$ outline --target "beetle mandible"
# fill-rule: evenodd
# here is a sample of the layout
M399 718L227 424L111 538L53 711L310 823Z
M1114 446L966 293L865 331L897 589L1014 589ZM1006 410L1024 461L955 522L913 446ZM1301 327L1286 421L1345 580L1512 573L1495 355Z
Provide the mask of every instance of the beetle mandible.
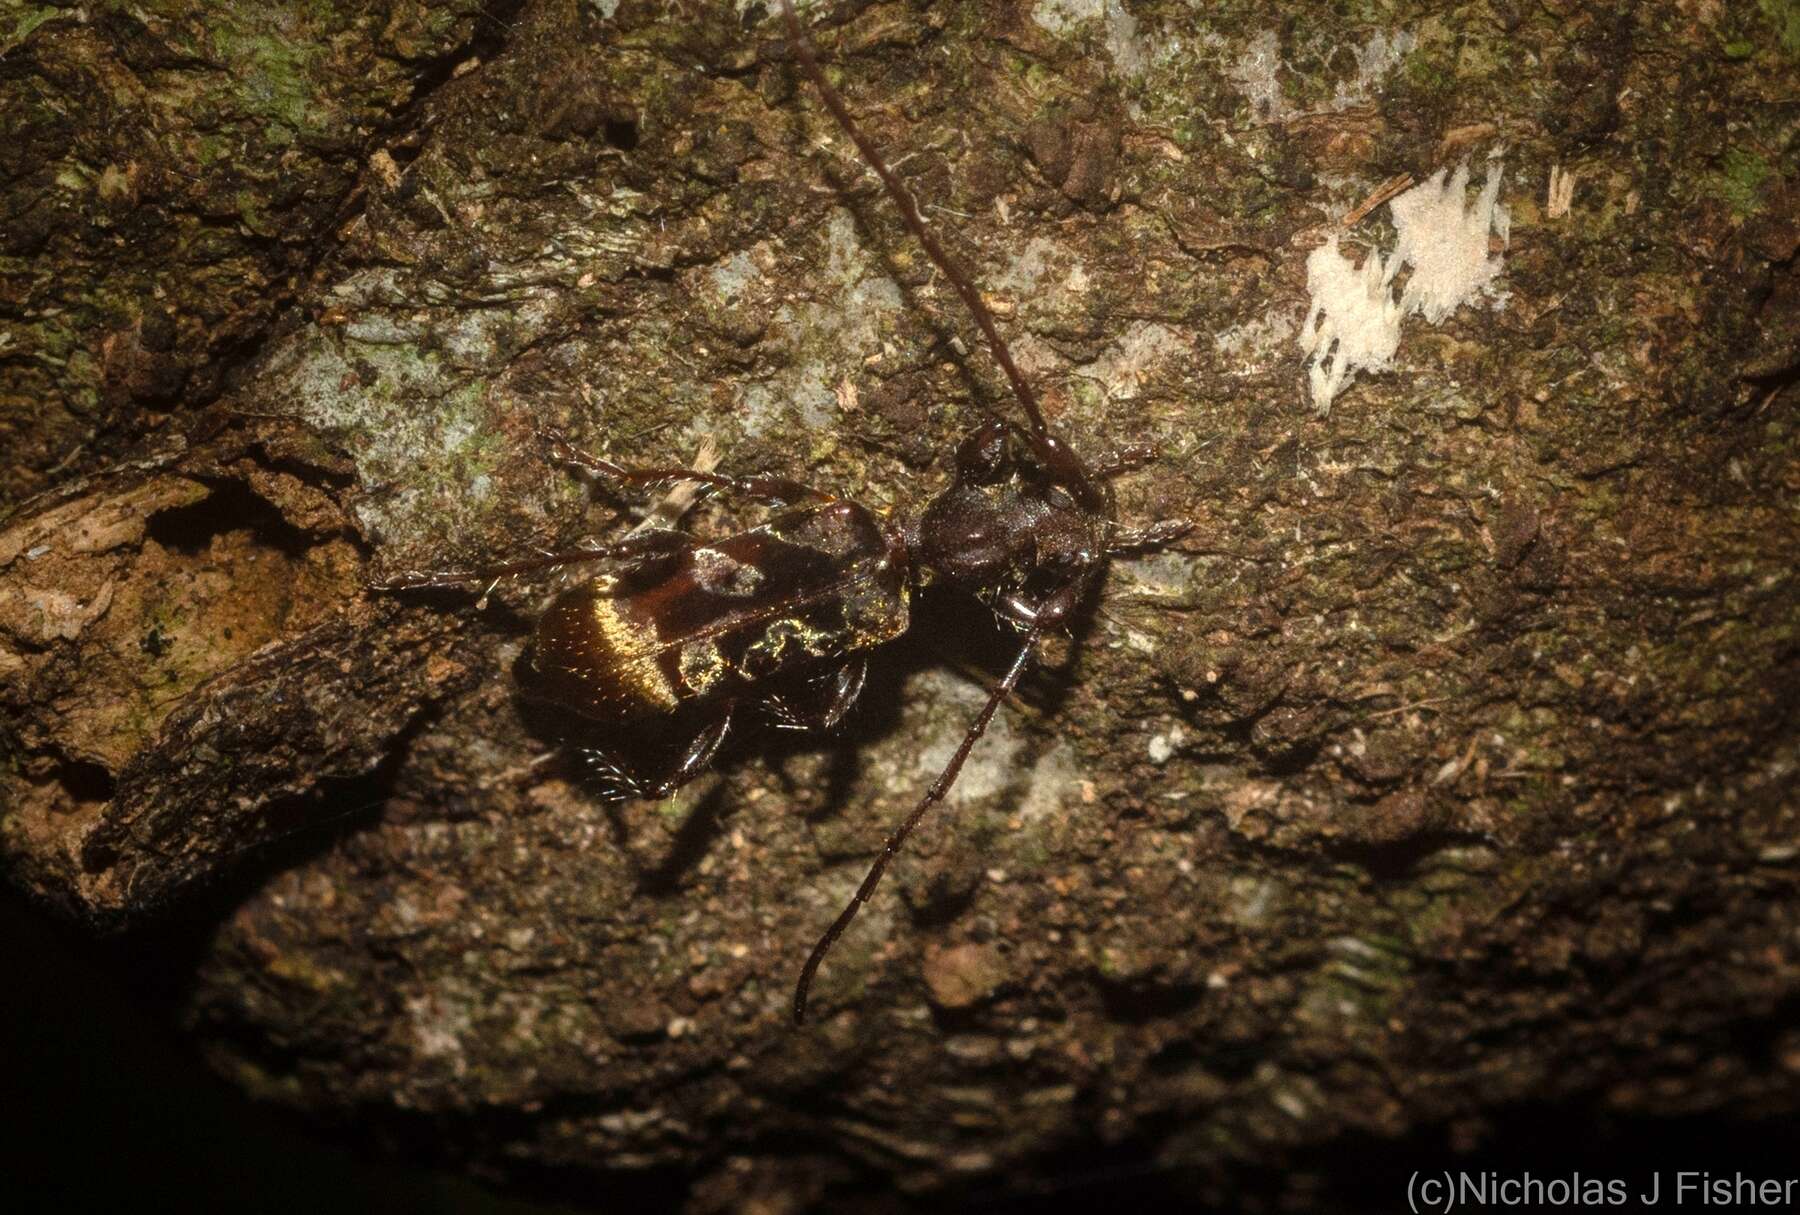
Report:
M612 767L620 793L664 798L705 769L741 707L777 700L789 724L830 729L851 709L863 687L869 651L906 631L913 589L942 586L974 596L1019 633L1018 650L944 767L908 816L893 828L859 888L816 943L795 984L794 1019L804 1022L810 985L830 948L874 892L891 860L929 811L943 800L1000 706L1020 682L1042 637L1063 627L1101 579L1112 556L1165 544L1189 530L1186 522L1168 521L1133 530L1119 526L1110 479L1154 458L1141 446L1090 465L1052 428L974 283L927 227L910 192L860 128L823 72L790 0L781 0L791 51L833 117L881 183L908 229L967 307L1020 405L1023 423L991 414L956 447L951 483L914 517L895 518L792 479L733 475L680 467L629 467L578 451L559 435L547 435L556 458L618 488L684 482L781 508L767 523L705 543L665 520L620 539L463 571L410 571L382 583L382 589L432 588L496 580L580 563L607 562L605 572L558 594L536 622L529 695L608 727L681 720L698 726L667 772L647 782ZM822 694L810 708L796 708L786 697L798 678Z

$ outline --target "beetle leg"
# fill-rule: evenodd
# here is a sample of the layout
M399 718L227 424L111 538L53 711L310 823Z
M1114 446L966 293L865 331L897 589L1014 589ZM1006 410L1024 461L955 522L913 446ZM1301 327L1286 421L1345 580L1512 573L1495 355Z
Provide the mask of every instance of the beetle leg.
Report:
M758 501L779 505L803 501L828 503L836 500L833 496L794 480L774 477L737 477L680 466L629 468L610 460L579 451L556 431L543 431L543 436L556 460L601 480L620 484L644 486L676 481L694 482L717 490L739 494Z
M603 801L616 802L645 796L643 784L610 753L596 748L584 747L578 749L586 769L586 786Z
M686 513L708 492L706 488L689 480L675 485L653 504L633 531L679 528ZM703 438L693 459L692 467L697 471L711 473L718 466L718 449L709 434Z
M660 782L642 791L639 796L659 800L671 796L676 790L702 773L710 763L727 734L731 721L731 709L726 709L718 720L705 729L691 741L674 770Z
M1019 629L1028 628L1037 622L1039 615L1038 606L1031 603L1018 593L1009 593L999 597L994 604L994 611L1001 620Z
M858 700L866 682L868 665L866 655L860 657L840 668L830 682L831 694L830 702L819 715L815 723L816 728L827 731L835 728Z
M1097 480L1106 480L1148 465L1158 458L1159 452L1155 445L1150 443L1136 443L1116 450L1097 461L1090 471L1090 476Z
M777 725L784 729L829 731L835 728L854 705L863 690L867 673L867 657L859 656L838 669L819 684L825 695L818 704L800 708L789 697L773 696L767 702L775 715Z
M1072 579L1034 603L1017 592L1002 595L994 602L994 610L1000 618L1020 629L1042 630L1059 626L1075 609L1091 584L1095 568L1090 566L1088 571Z
M1137 529L1125 529L1114 533L1107 546L1108 555L1113 555L1163 546L1193 530L1194 524L1187 520L1165 520Z
M372 589L383 591L444 588L473 583L493 582L509 577L577 563L607 560L637 563L669 556L691 544L691 538L679 532L648 529L611 544L590 544L564 551L543 553L535 556L485 567L461 570L406 570L371 585Z

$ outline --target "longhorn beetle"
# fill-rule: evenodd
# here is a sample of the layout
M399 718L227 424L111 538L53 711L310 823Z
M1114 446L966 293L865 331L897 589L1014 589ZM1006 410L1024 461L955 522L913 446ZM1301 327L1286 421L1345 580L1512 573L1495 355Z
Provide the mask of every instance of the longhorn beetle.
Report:
M952 259L926 225L911 194L859 127L822 71L790 0L781 0L790 48L827 108L881 182L908 229L965 304L1017 398L1024 423L991 414L956 447L951 483L914 517L896 519L797 481L765 476L738 477L683 467L633 468L580 452L556 435L548 436L556 459L617 487L686 482L782 508L765 524L705 543L665 520L612 543L586 545L466 571L409 571L382 584L382 589L441 587L499 579L579 563L607 561L607 572L559 593L536 622L528 694L612 729L683 721L696 731L665 774L644 783L610 765L618 793L665 797L700 773L717 751L738 708L772 702L791 725L830 728L851 708L863 687L869 650L904 633L915 587L944 586L972 594L1020 634L1019 649L944 767L909 815L892 830L856 893L819 939L798 976L792 1012L803 1023L811 982L829 950L875 890L890 862L929 811L943 800L1004 699L1016 688L1043 636L1060 628L1099 582L1113 554L1164 544L1189 530L1186 522L1162 522L1135 531L1119 527L1110 479L1154 458L1142 447L1090 465L1051 428L970 275ZM795 683L817 698L810 707L792 702Z

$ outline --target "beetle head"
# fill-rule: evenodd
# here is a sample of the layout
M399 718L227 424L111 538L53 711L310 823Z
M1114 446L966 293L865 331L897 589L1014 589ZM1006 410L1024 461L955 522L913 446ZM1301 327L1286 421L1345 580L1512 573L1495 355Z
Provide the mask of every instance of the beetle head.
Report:
M1109 514L1086 509L1052 471L1045 468L1030 445L1003 423L990 421L977 428L957 448L953 483L932 501L919 522L913 551L921 572L928 578L941 578L991 601L997 596L1022 593L1033 597L1099 569L1105 556Z

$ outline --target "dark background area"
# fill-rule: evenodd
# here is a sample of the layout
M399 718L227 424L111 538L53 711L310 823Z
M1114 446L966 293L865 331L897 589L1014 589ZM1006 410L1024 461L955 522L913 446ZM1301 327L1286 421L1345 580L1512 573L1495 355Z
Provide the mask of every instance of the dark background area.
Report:
M0 1175L6 1179L8 1211L79 1211L120 1204L133 1211L316 1211L451 1212L502 1215L616 1209L658 1210L681 1205L680 1179L665 1176L621 1178L618 1189L537 1176L520 1196L507 1196L473 1180L407 1163L252 1101L209 1072L167 1020L156 993L144 989L157 973L153 956L130 956L132 940L94 945L8 890L0 892L0 971L14 977L0 1003L0 1058L5 1058L14 1128L0 1139ZM1414 1168L1493 1173L1501 1177L1622 1179L1635 1189L1655 1171L1690 1170L1778 1179L1800 1171L1800 1134L1790 1121L1693 1116L1662 1120L1620 1117L1575 1102L1567 1106L1515 1108L1479 1126L1423 1128L1399 1140L1348 1139L1295 1155L1285 1168L1201 1176L1156 1166L1143 1141L1069 1159L1031 1193L972 1188L954 1206L965 1211L1081 1210L1122 1201L1178 1209L1396 1210L1403 1206L1406 1178ZM840 1195L844 1202L867 1209L905 1209L886 1195ZM202 926L169 925L171 939ZM1474 1148L1456 1152L1451 1142L1472 1137ZM178 989L181 975L164 973L162 979ZM176 953L159 941L153 952Z
M370 1152L318 1135L279 1110L253 1102L207 1070L160 1011L154 996L121 979L121 971L151 959L114 959L131 941L94 947L8 889L0 892L0 963L11 978L0 1001L0 1051L10 1080L5 1089L14 1127L0 1137L0 1177L5 1177L8 1211L80 1211L118 1203L133 1211L447 1211L507 1215L556 1209L505 1199L461 1178L374 1160Z

